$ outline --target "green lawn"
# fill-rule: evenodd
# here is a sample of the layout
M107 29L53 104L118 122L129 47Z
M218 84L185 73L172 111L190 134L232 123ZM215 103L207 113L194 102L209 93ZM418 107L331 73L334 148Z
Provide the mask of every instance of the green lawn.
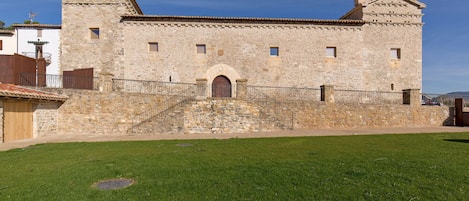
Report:
M43 144L21 149L0 152L0 200L140 200L267 200L465 200L469 200L469 133L454 134L434 134L323 137L256 139L204 140L127 142ZM133 185L122 190L105 191L94 189L93 184L101 180L114 178L131 178L137 182ZM194 146L177 146L182 144Z

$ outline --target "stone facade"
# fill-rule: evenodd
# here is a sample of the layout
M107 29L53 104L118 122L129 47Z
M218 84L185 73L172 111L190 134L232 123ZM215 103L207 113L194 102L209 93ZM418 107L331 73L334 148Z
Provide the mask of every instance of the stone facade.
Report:
M33 136L34 138L46 136L51 135L56 135L58 132L58 110L61 104L56 102L39 102L34 104L33 105Z
M3 119L4 115L3 110L3 103L4 102L0 101L0 143L3 143L4 130L3 123L4 122Z
M188 97L181 97L177 98L159 95L141 94L118 92L106 92L62 89L58 90L51 89L51 91L68 96L68 100L58 108L58 128L55 134L53 126L48 127L44 126L40 135L51 134L79 135L83 134L104 135L172 134L177 133L195 134L200 133L239 133L314 128L345 128L396 127L416 127L454 125L454 114L450 112L451 108L444 106L429 107L412 104L365 104L341 103L318 101L284 101L286 102L245 100L235 99L212 99L198 100ZM137 116L149 110L162 111L152 115L148 115L142 119L138 120ZM54 109L52 105L34 106L45 110ZM53 116L54 112L48 111L39 111L44 116ZM164 102L174 102L176 105L169 105Z
M52 92L69 96L69 98L58 110L58 133L70 135L92 134L103 135L118 135L127 134L127 130L131 127L134 119L137 115L149 110L160 110L164 102L168 97L143 94L112 92L103 92L83 90L59 89L48 89Z
M414 0L383 0L373 1L357 0L353 9L338 20L246 18L160 16L143 15L134 0L63 0L62 9L62 70L69 70L94 67L96 74L103 71L111 73L120 79L167 81L195 83L196 79L207 79L207 96L211 96L210 91L214 78L220 75L226 76L236 89L236 79L248 79L251 85L268 86L315 87L323 85L333 85L337 88L344 89L379 91L399 91L409 88L421 88L422 72L422 10L426 6ZM92 39L90 30L99 28L99 39ZM278 55L270 55L270 48L278 48ZM396 51L397 58L390 58L391 50ZM203 45L204 51L198 52L196 45ZM326 48L334 55L326 56Z

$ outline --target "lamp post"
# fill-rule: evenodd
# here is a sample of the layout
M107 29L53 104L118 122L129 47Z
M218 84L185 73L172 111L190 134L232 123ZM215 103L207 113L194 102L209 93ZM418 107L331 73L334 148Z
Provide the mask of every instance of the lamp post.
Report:
M43 57L43 45L44 45L50 42L44 41L40 41L40 39L36 40L38 41L28 41L29 44L31 44L35 45L35 50L36 70L35 68L36 73L35 78L36 76L36 86L38 86L38 76L39 78L38 71L38 59L42 59Z

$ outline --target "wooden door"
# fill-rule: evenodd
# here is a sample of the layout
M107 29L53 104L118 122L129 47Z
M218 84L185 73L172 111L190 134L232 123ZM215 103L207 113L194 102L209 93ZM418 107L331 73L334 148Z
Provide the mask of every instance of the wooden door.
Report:
M28 139L32 138L33 130L33 119L32 102L3 102L4 110L4 142L8 142L17 140Z
M212 87L212 97L232 97L232 88L230 80L227 77L223 76L218 76L213 80Z

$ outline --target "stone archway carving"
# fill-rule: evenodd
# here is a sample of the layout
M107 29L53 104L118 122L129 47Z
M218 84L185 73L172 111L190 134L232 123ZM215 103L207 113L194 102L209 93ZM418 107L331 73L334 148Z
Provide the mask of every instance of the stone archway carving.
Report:
M207 79L207 86L208 88L207 93L207 97L211 97L212 95L212 85L214 80L219 76L223 76L227 78L231 83L232 91L231 89L233 99L236 95L236 80L241 79L241 77L237 71L232 67L228 65L224 64L218 64L213 66L207 70L205 76Z

